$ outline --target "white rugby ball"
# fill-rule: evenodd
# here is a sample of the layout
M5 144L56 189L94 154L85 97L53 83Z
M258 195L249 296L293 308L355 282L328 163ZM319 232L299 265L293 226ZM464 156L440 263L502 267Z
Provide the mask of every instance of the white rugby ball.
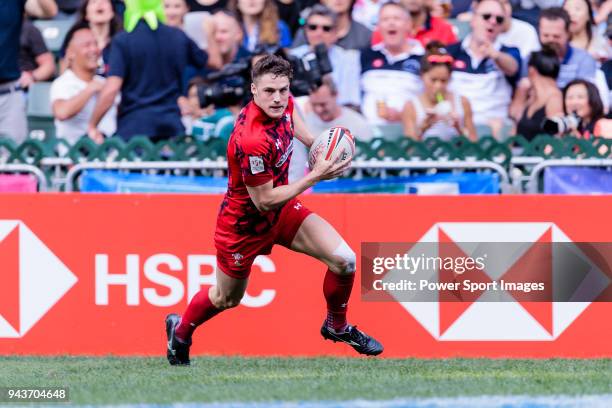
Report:
M348 129L343 127L332 127L322 132L315 140L311 146L308 160L309 168L312 169L319 155L321 152L326 159L330 159L338 151L343 151L342 155L339 157L338 161L343 161L350 160L355 153L355 139Z

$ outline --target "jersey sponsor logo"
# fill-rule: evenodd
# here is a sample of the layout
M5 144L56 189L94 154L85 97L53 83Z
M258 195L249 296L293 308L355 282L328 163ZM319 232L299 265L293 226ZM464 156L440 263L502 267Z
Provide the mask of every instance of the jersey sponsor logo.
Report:
M264 172L265 168L264 163L262 156L249 156L249 158L251 173L254 175L259 173Z
M275 164L275 167L279 167L283 165L286 161L289 155L292 153L293 149L293 140L292 140L289 145L287 149L284 154L280 157L279 161Z

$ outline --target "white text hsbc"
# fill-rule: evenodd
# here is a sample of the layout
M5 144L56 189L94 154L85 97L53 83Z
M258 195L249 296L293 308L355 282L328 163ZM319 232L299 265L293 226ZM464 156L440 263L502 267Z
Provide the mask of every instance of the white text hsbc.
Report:
M144 258L136 254L127 254L122 264L115 263L112 265L121 265L121 270L109 270L109 254L95 254L95 305L124 304L131 306L138 306L142 301L158 307L163 307L186 304L203 286L209 286L215 284L216 257L212 255L191 254L182 259L173 254L161 253ZM272 289L263 289L257 294L245 293L241 304L248 307L262 307L271 303L275 297L276 291ZM259 256L255 259L254 267L259 267L263 273L273 273L276 269L272 260L266 256ZM115 288L109 297L110 287L118 287L122 288L120 297ZM178 277L186 277L186 286L183 280Z

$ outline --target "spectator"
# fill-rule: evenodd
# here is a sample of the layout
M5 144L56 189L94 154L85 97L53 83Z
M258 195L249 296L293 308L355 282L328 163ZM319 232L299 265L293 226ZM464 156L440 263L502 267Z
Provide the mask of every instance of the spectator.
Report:
M277 7L280 19L289 27L291 35L294 36L296 32L300 26L300 14L302 10L302 4L301 0L274 0L275 4Z
M99 91L103 88L104 78L96 75L97 65L100 52L98 48L96 39L88 25L81 25L74 28L66 36L67 47L66 52L67 70L52 83L50 94L50 98L53 114L55 118L56 136L67 141L72 145L80 138L87 133L87 126L95 105ZM114 105L106 114L100 123L99 127L102 133L109 136L115 133L116 125L116 108Z
M21 31L20 40L19 64L21 72L19 83L23 89L27 89L32 83L40 81L46 81L52 78L55 72L55 64L53 54L48 51L43 38L39 30L28 19L24 19Z
M321 86L310 94L304 110L305 111L304 120L307 126L315 136L330 128L339 126L348 128L358 141L370 141L373 137L372 131L364 116L349 108L339 105L337 101L338 91L333 81L328 77ZM289 170L289 180L295 180L303 177L308 160L308 149L298 140L294 138L294 148Z
M547 9L542 10L539 21L539 34L541 44L549 44L555 49L561 62L560 72L557 81L558 88L563 88L572 80L578 78L586 79L593 82L595 80L596 68L596 61L585 51L579 48L573 47L569 42L571 37L570 30L571 18L564 9L557 7Z
M188 98L191 108L191 115L183 121L187 130L187 134L191 135L201 140L206 140L212 137L218 137L227 141L233 129L234 122L241 108L240 104L227 107L216 107L212 104L203 108L200 105L200 100L198 96L198 87L209 85L200 77L194 77L189 85Z
M420 77L420 60L425 51L418 41L410 39L406 41L406 36L410 29L410 21L408 12L402 4L391 2L381 5L379 19L379 28L383 42L361 52L361 87L363 92L362 107L363 114L371 124L382 124L399 122L401 118L401 112L406 102L422 92L422 83Z
M435 40L447 45L457 42L457 38L453 31L452 26L442 18L433 16L428 6L428 0L401 0L409 12L411 23L411 29L407 36L417 39L425 47L430 41ZM380 33L375 30L372 40L373 45L380 42Z
M565 0L563 7L569 15L571 21L570 25L571 41L570 43L572 47L586 50L595 60L606 60L608 57L608 52L607 45L602 37L597 30L594 20L593 11L590 0Z
M609 100L612 104L612 54L607 61L602 64L601 69L603 72L606 79L609 92L610 96ZM605 34L608 42L608 46L612 49L612 14L611 12L608 18L608 23L607 28Z
M324 5L316 5L311 8L305 24L306 34L308 45L303 45L293 49L289 52L293 55L300 58L309 52L313 51L314 47L322 43L326 46L333 71L331 75L335 83L338 84L339 103L343 105L350 105L358 108L360 105L360 91L358 86L360 74L359 59L359 53L354 50L347 50L337 45L336 24L336 14Z
M19 66L20 37L24 14L26 8L35 10L45 17L53 17L57 11L57 6L53 0L21 0L19 1L6 1L0 2L0 44L2 44L2 58L0 58L0 135L5 135L19 143L25 140L27 136L27 126L25 106L25 99L19 81L21 74Z
M142 18L131 32L123 32L117 35L112 42L108 79L101 92L88 127L88 134L98 142L102 140L97 128L102 117L110 107L117 94L121 91L121 101L118 112L117 133L125 140L137 135L147 135L154 141L185 134L181 120L181 116L177 101L181 91L182 75L188 63L201 68L206 64L208 56L182 31L159 22L156 29L151 28Z
M79 9L76 25L80 26L84 24L89 25L96 39L101 55L99 62L98 74L106 76L110 54L110 43L112 38L122 29L121 24L121 20L114 10L110 0L83 0ZM65 54L66 42L64 41L61 52L62 57ZM60 64L60 71L65 70L65 62Z
M563 109L566 115L575 115L580 119L577 128L572 128L570 133L576 137L589 138L594 135L597 136L612 137L612 134L600 134L595 132L599 121L604 118L604 112L602 103L596 86L590 82L582 79L576 79L567 84L563 91Z
M202 11L211 13L211 14L219 10L227 9L228 5L228 0L187 0L187 4L190 12L200 12Z
M250 54L242 45L243 35L238 19L234 13L226 10L218 10L213 16L214 27L213 36L214 41L218 46L221 57L221 66L248 58Z
M525 64L532 52L540 49L540 45L537 32L534 27L530 24L515 18L512 18L512 4L510 0L501 0L504 6L506 13L506 18L504 21L503 31L498 38L500 43L508 47L513 47L518 49L520 53L521 59Z
M372 31L362 24L356 21L352 17L352 9L354 2L353 0L321 0L321 4L326 6L336 14L336 21L334 28L336 34L337 40L336 44L342 48L359 50L364 48L368 48L371 44L372 35ZM306 40L304 28L299 30L293 43L293 47L305 44Z
M164 13L166 17L166 24L171 27L175 27L183 30L184 18L185 14L189 11L185 0L164 0Z
M449 53L455 58L451 89L467 97L472 105L474 124L489 126L493 135L499 137L508 116L508 109L511 101L512 89L520 74L521 59L518 49L504 46L499 42L498 37L502 30L506 15L506 11L502 3L498 0L483 0L475 4L474 14L471 23L472 32L460 43L454 44L448 48Z
M377 27L379 14L381 5L385 2L382 0L355 0L353 7L352 18L356 21L363 25L370 30L374 31Z
M229 9L236 12L242 24L242 28L244 33L243 46L252 53L258 44L280 44L281 47L289 47L292 41L290 31L286 24L283 21L279 20L277 8L273 0L230 0L229 5Z
M437 137L444 140L449 140L457 136L465 134L472 140L476 142L477 136L472 118L471 105L467 98L448 90L448 86L452 73L453 59L448 53L441 42L433 41L428 44L426 55L422 58L420 71L424 86L424 92L407 102L402 113L402 119L404 134L417 140L421 140L430 137Z
M516 117L517 123L516 133L529 140L540 134L544 133L542 126L543 121L547 118L563 116L563 100L561 91L557 86L556 82L560 67L560 62L555 52L551 47L544 45L541 51L533 51L529 59L528 66L528 78L533 87L533 90L525 108L520 117Z

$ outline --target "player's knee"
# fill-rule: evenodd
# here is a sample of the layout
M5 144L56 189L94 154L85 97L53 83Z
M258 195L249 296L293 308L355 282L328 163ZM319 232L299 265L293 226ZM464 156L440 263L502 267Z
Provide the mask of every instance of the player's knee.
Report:
M219 290L214 297L214 300L211 296L211 300L216 308L223 310L232 308L236 307L240 304L243 294L237 293L223 293Z
M219 304L215 306L221 309L228 309L232 308L237 307L240 303L242 296L238 297L238 296L229 295L227 296L222 296L219 300Z
M347 243L343 240L333 253L335 261L334 262L334 272L342 274L348 274L356 272L356 255L354 251L349 247Z

